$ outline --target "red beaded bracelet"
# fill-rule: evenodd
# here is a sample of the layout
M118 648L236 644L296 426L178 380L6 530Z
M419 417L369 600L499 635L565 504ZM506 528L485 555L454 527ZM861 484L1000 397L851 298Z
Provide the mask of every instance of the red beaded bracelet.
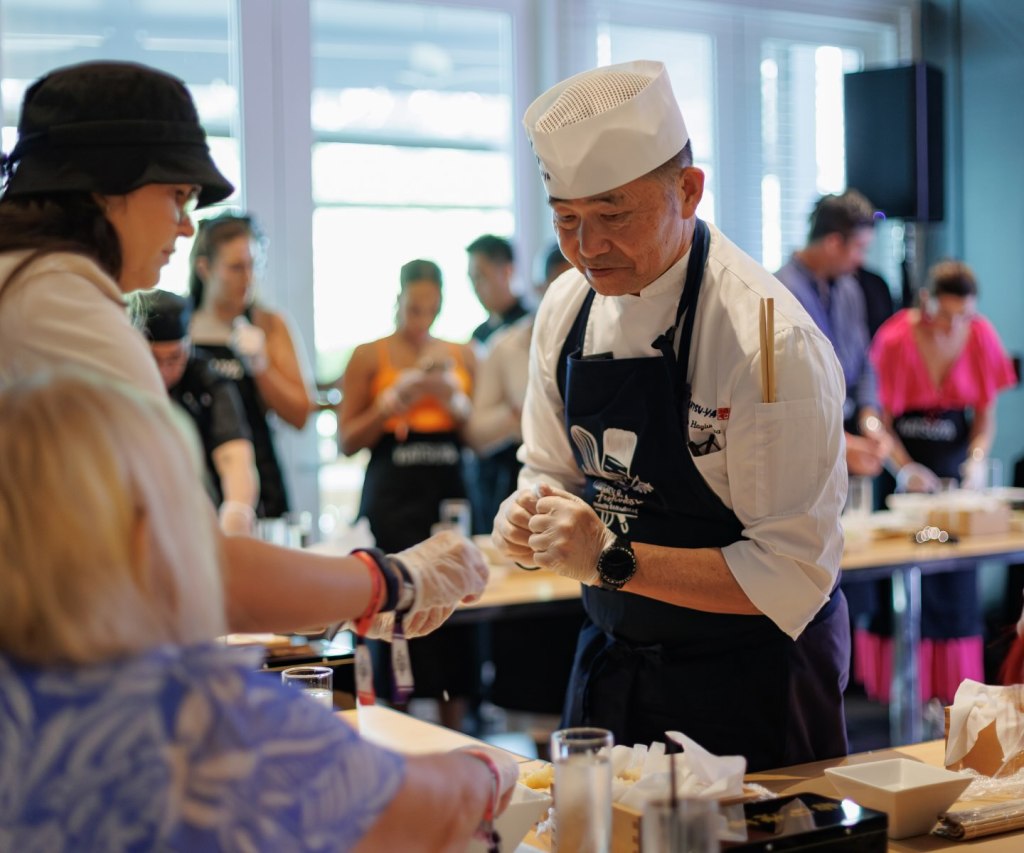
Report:
M493 758L482 750L472 749L466 749L465 752L477 758L485 764L492 774L494 783L493 790L493 794L489 802L483 819L486 822L492 821L498 804L498 800L500 796L501 774Z
M381 571L375 560L370 555L356 550L352 555L365 564L369 570L372 585L370 598L366 610L354 621L354 627L357 634L365 635L384 602L386 591Z

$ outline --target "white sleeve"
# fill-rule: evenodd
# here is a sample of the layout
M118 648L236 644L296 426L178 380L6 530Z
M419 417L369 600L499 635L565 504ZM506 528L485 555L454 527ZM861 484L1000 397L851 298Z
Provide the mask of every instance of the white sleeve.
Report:
M150 350L141 332L131 324L116 286L93 264L86 259L61 254L61 268L57 267L58 257L40 263L25 278L16 280L0 301L0 362L3 366L3 376L8 379L40 370L72 365L94 371L165 399L166 392Z
M578 282L564 276L550 286L539 308L530 347L529 376L522 418L523 444L518 454L523 465L519 479L521 489L543 481L581 495L585 479L575 460L567 437L564 404L557 382L557 363L566 338L589 286L580 276Z
M838 576L843 547L840 519L847 483L842 418L844 387L841 370L829 342L813 329L791 328L775 334L775 361L778 386L776 403L761 402L760 358L750 358L734 389L728 432L727 459L729 494L733 510L743 526L745 538L722 549L734 577L754 604L791 636L797 637L825 602Z
M518 339L513 329L498 333L499 337L480 361L473 390L472 411L465 428L466 442L478 453L489 453L512 441L520 442L520 427L512 404L519 401L510 400L511 390L506 387L503 370L519 368L526 371L526 360L516 349Z

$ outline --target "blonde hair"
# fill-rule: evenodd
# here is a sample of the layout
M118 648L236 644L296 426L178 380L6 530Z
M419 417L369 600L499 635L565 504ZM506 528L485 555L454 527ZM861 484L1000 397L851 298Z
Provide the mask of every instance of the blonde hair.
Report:
M212 512L199 485L200 458L194 429L162 399L147 396L125 385L82 373L61 372L19 382L0 394L0 652L23 661L39 664L96 662L138 653L164 643L188 643L210 639L225 632L224 602Z

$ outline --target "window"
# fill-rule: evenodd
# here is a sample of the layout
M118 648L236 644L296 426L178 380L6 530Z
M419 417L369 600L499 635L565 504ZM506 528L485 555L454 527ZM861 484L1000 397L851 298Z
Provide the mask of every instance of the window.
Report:
M2 148L7 152L15 145L17 120L24 92L33 81L57 67L93 60L133 61L151 65L181 78L189 87L208 136L211 153L220 170L237 188L240 183L240 152L237 138L238 114L237 86L231 65L233 0L151 0L143 3L126 0L96 0L87 4L73 0L4 0L0 5L2 76L0 87L3 109ZM187 288L189 246L182 242L162 274L161 286L181 293Z
M513 212L511 18L506 12L413 3L317 0L312 4L313 70L314 301L318 376L327 380L338 376L355 345L393 332L399 267L417 256L437 261L444 275L444 303L433 334L462 342L485 316L467 280L465 246L485 231L512 237L515 225Z
M868 66L909 60L910 3L853 0L841 7L783 0L771 4L746 0L716 2L652 0L598 0L595 54L601 64L653 57L665 61L693 143L695 162L708 173L708 186L700 215L719 224L738 245L773 271L806 239L808 215L817 196L845 188L842 74ZM885 237L875 241L873 263L895 281L890 241Z
M512 17L507 11L381 0L314 0L311 6L312 56L314 330L319 378L327 383L339 377L355 345L391 334L401 265L415 258L427 258L439 264L445 281L442 311L432 330L439 337L463 342L486 316L467 279L465 247L483 232L512 237L515 230L513 186ZM322 530L329 533L335 520L350 521L355 517L366 454L337 460L336 421L333 412L322 412L317 421L321 459Z

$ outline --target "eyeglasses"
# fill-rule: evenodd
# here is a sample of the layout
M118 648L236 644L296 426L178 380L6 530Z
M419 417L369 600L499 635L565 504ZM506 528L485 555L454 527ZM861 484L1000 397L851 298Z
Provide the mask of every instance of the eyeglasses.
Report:
M177 207L178 222L180 224L192 218L198 204L200 188L194 187L186 193L181 190L175 190L175 203Z

